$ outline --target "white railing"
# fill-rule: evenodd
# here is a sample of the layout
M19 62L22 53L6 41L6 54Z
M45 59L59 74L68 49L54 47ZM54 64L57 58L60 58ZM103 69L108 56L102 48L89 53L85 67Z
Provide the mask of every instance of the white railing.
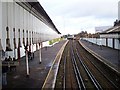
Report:
M106 39L104 38L83 38L81 39L86 40L93 43L98 45L102 45L106 46ZM114 45L116 46L114 48L116 49L120 49L120 44L119 40L115 38ZM109 47L113 48L113 43L112 38L108 38L108 47Z

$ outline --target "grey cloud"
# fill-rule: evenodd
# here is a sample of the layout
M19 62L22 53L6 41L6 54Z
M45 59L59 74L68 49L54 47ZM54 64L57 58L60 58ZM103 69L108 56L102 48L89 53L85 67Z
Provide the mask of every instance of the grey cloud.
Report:
M56 15L60 15L60 14L65 16L68 17L77 17L90 16L94 16L100 18L104 18L102 17L106 18L117 17L117 7L115 8L113 8L111 4L106 5L106 2L103 6L103 4L91 3L90 4L88 3L82 4L84 3L78 3L74 4L69 6L69 5L59 9L56 11Z
M45 9L48 14L55 23L56 26L57 24L58 29L60 28L61 30L64 26L64 25L60 25L63 24L64 19L65 19L65 27L66 29L71 28L75 29L88 28L93 28L98 25L108 25L113 23L114 19L118 18L117 17L117 5L119 0L72 0L74 1L70 0L41 0L42 4L41 2L42 5ZM79 18L87 18L82 21L77 19ZM57 17L60 16L61 18L62 19L55 18ZM89 18L88 18L85 17L91 17ZM73 18L73 22L72 20Z
M60 15L66 17L77 17L90 16L94 16L98 18L102 18L102 17L106 18L117 17L117 5L118 1L116 0L73 0L75 1L69 0L52 0L52 1L50 0L43 0L43 3L42 3L47 12L48 12L48 14L52 16L56 16ZM42 0L40 1L42 2ZM46 3L44 2L46 1Z

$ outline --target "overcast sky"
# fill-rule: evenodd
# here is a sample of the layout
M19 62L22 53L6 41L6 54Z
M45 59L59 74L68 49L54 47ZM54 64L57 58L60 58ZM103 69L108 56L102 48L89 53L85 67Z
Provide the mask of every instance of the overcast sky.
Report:
M112 26L114 21L118 18L118 1L120 0L38 0L41 4L47 13L50 17L57 28L63 35L66 34L75 34L80 32L81 30L86 31L90 33L94 33L95 31L95 27L102 26Z

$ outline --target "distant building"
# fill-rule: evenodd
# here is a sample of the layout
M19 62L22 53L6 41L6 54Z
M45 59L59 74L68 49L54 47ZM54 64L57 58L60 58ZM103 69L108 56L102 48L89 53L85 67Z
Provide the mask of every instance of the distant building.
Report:
M116 38L120 39L120 26L114 26L116 27L112 27L108 29L107 30L100 33L100 37L103 38Z
M113 27L112 27L101 33L100 34L100 38L104 38L106 43L106 46L109 46L110 42L112 44L111 47L115 49L120 49L120 26L115 26Z
M115 21L113 26L109 26L97 27L95 29L97 34L99 31L100 35L99 33L101 40L102 38L105 44L105 46L107 46L115 49L119 49L120 51L120 0L118 3L118 19L115 20L117 21Z
M95 31L96 33L100 33L110 28L111 27L113 26L98 26L100 27L95 27Z

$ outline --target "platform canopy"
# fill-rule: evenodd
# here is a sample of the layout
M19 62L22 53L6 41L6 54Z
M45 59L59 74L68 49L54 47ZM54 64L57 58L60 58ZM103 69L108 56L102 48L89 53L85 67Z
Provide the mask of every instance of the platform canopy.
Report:
M40 2L39 2L36 0L15 0L15 2L16 2L20 5L25 8L30 12L33 14L43 22L46 24L59 34L61 34L56 27L53 22L48 15L44 9L41 5Z
M100 37L103 38L120 38L120 26L115 26L113 27L112 27L108 29L107 30L102 32L101 34L100 32Z

